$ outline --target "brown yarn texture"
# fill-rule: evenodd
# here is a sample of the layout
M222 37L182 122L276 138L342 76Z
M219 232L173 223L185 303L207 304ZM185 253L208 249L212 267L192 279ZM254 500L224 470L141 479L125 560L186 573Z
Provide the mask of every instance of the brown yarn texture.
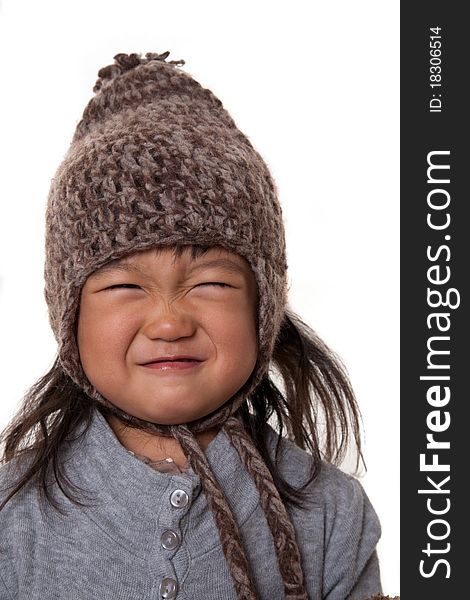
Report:
M236 521L225 497L194 434L221 424L255 483L272 534L286 600L306 600L300 553L292 524L269 471L239 419L232 416L266 374L287 303L287 269L284 227L276 187L264 160L237 126L218 98L180 68L185 61L166 61L169 53L116 54L113 64L100 69L91 97L78 124L70 146L51 183L46 212L45 298L49 309L49 321L58 344L58 354L63 369L85 393L128 423L135 423L158 434L177 438L195 471L199 475L216 524L238 598L254 600L258 597ZM116 408L93 387L82 370L76 340L76 326L81 290L88 276L109 261L156 246L172 246L176 244L219 246L245 257L252 269L258 285L258 359L252 374L243 387L220 409L194 422L171 427L142 421Z

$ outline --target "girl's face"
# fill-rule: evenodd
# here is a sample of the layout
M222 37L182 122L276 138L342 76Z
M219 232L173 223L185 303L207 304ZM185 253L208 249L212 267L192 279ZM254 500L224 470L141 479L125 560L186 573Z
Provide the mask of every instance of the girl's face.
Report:
M179 258L168 247L138 252L104 266L88 277L81 294L78 327L78 347L83 368L90 382L105 398L124 411L139 418L160 424L181 424L205 416L218 408L240 389L253 371L257 355L256 317L257 303L257 289L255 277L247 261L238 255L219 248L212 248L205 254L195 259L191 257L191 250L188 246ZM178 356L193 357L194 361L150 362Z

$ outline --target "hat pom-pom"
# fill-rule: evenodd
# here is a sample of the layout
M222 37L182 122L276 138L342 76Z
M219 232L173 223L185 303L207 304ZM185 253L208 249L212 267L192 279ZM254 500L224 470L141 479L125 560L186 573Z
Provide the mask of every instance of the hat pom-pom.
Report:
M135 53L130 54L120 53L114 56L114 64L103 67L98 72L98 79L93 88L93 92L97 92L102 88L104 84L108 83L116 77L129 70L134 68L139 65L147 63L151 61L159 61L176 66L181 66L185 64L185 60L166 61L166 59L171 52L167 51L161 54L147 52L144 59L141 54Z

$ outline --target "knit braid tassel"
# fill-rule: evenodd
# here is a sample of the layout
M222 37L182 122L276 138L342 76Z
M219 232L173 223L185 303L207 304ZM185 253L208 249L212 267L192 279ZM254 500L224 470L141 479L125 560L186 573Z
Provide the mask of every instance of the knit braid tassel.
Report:
M122 53L117 54L113 57L115 62L111 65L101 68L98 73L98 78L93 89L96 94L104 85L108 85L114 78L129 70L133 69L141 64L145 64L153 60L157 60L170 65L179 66L183 66L186 62L181 59L174 61L167 61L166 59L171 52L167 51L161 54L147 52L144 59L139 52L130 54Z
M185 425L171 427L172 434L179 442L196 474L200 476L207 501L212 513L219 532L222 547L234 584L238 600L258 600L256 589L251 578L249 564L242 543L238 525L219 485L213 474L206 457L193 434Z
M284 504L275 485L270 472L239 419L231 416L224 424L223 428L242 459L245 466L255 483L260 495L260 501L273 536L280 573L283 580L286 600L308 600L304 584L304 579L300 553L295 535L295 531Z

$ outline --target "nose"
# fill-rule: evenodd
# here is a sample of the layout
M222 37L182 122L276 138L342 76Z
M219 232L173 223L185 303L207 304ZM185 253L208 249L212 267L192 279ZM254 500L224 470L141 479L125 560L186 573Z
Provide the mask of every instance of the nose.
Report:
M143 328L144 334L150 339L163 339L168 341L172 341L184 337L190 337L196 332L196 321L188 312L176 307L165 304L164 306L160 305L149 313Z

